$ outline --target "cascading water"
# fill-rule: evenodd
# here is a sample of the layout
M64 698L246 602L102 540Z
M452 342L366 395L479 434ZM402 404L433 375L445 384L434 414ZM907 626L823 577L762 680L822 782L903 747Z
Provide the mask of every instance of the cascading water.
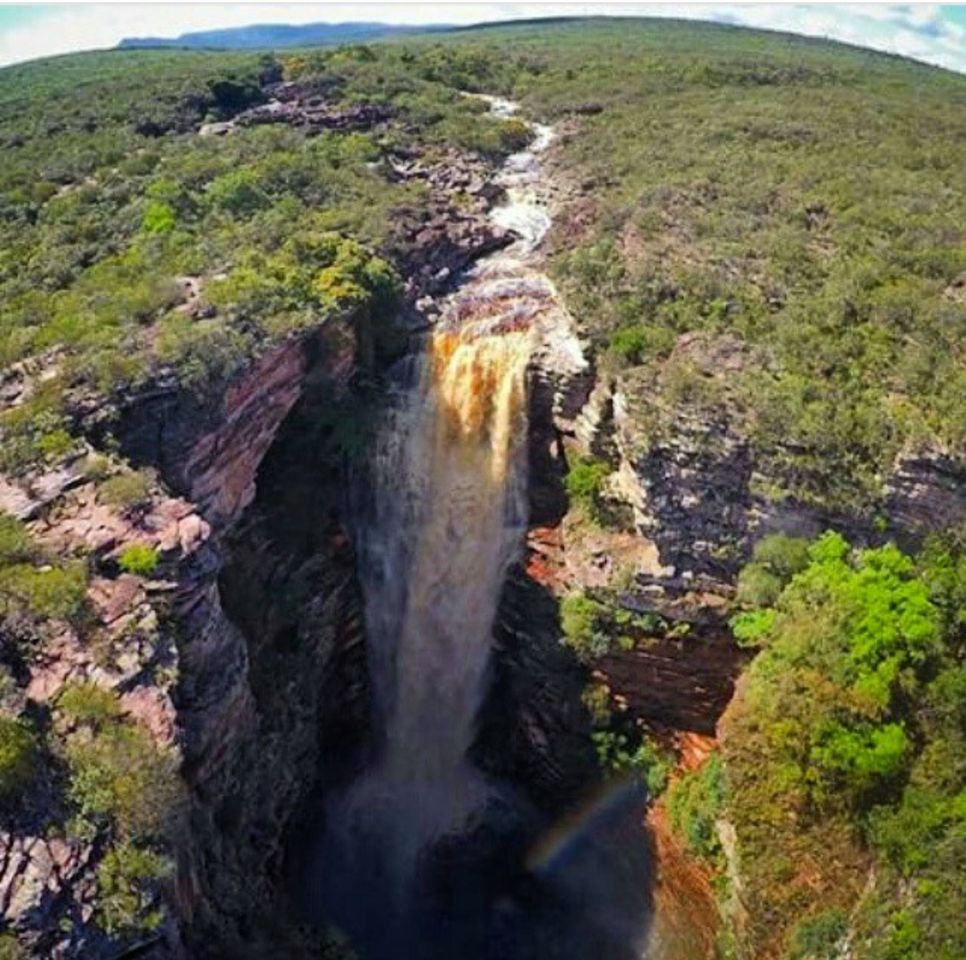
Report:
M507 200L490 214L493 220L519 238L507 249L482 260L451 295L424 351L413 357L374 440L363 497L356 499L354 537L366 609L367 655L373 693L377 750L367 769L344 791L326 800L324 830L315 859L322 869L318 908L347 931L364 957L376 960L410 960L525 956L499 943L501 893L492 893L480 862L443 882L459 888L443 908L426 903L428 860L452 838L464 838L499 821L518 821L522 805L508 787L488 781L467 759L488 677L494 618L508 567L520 552L527 521L526 460L527 414L526 375L531 356L561 308L550 281L531 266L533 252L551 224L547 206L539 191L538 153L551 142L551 129L535 124L531 148L509 158L499 179ZM488 98L495 115L507 116L516 106L499 98Z
M506 569L518 549L526 521L522 447L525 437L525 374L529 351L527 333L486 334L469 325L457 331L442 330L432 334L416 385L402 396L375 443L373 498L358 524L359 569L366 601L370 670L382 745L377 761L339 802L338 816L350 844L357 826L371 836L378 832L382 859L400 896L409 888L419 852L435 838L462 827L487 801L487 787L466 759L487 674L493 618Z

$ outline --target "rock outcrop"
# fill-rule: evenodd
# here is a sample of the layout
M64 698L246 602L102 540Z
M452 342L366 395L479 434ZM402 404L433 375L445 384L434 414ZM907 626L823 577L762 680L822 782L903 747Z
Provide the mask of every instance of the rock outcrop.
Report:
M154 486L134 511L99 502L95 483L75 460L41 483L3 481L0 485L0 509L29 520L33 541L56 555L86 554L93 571L87 586L87 618L83 624L51 620L42 625L23 667L23 708L49 715L66 684L85 681L116 692L123 712L147 729L161 747L180 750L185 740L176 704L182 651L168 618L178 601L171 598L193 596L205 586L192 573L210 552L211 527L190 503ZM0 900L4 922L44 957L110 957L115 949L100 933L87 927L97 904L95 870L104 852L98 838L58 831L56 824L63 802L54 771L44 771L0 836L4 865ZM158 569L144 576L120 572L117 559L132 542L157 551ZM15 658L13 637L4 637L4 661ZM173 937L171 956L177 956L177 927L165 931Z
M426 185L430 199L423 208L403 211L387 252L404 278L407 300L419 307L419 312L410 316L413 323L419 325L437 319L441 306L436 297L451 287L461 271L479 258L512 242L513 235L497 227L487 218L487 212L501 191L493 182L491 165L480 156L449 148L432 156L413 150L388 154L383 160L386 177L395 181L413 181Z
M338 87L338 83L327 83L324 77L316 77L306 81L293 81L266 84L263 89L263 101L238 112L231 119L201 125L198 132L203 136L220 136L230 133L236 128L280 123L295 127L311 136L327 131L366 130L388 121L393 115L389 108L376 104L342 104L331 97Z
M191 395L163 377L119 401L111 419L112 432L130 462L152 468L159 477L132 507L102 503L96 479L77 456L54 471L0 482L0 508L29 521L34 541L60 555L86 555L94 572L88 587L89 624L52 626L28 662L25 702L49 706L67 682L83 679L118 692L123 710L151 731L157 742L179 750L190 800L186 832L172 851L178 866L167 896L171 921L154 940L157 955L180 956L185 943L193 956L264 956L269 944L294 938L269 916L292 916L283 885L285 828L318 779L319 729L365 728L358 716L364 697L364 669L358 664L362 630L351 553L337 529L338 460L318 461L302 482L312 489L318 525L303 552L279 543L271 520L291 510L291 490L267 485L274 513L256 498L261 466L297 403L311 393L317 403L341 403L356 364L356 340L348 320L276 345L206 396ZM95 900L95 870L103 851L97 841L40 839L29 816L2 836L4 921L46 957L112 956L116 948L89 926ZM313 598L296 624L287 622L275 585L309 576ZM116 559L131 542L158 551L158 570L140 576L120 572ZM93 441L102 438L104 416L83 406L78 413ZM37 816L50 815L38 797ZM261 596L254 613L247 602Z

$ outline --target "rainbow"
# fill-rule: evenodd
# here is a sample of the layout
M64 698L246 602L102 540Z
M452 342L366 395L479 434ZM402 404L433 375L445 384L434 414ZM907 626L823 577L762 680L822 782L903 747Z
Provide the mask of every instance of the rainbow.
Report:
M635 808L643 809L647 794L646 789L638 778L631 776L621 776L606 782L543 834L528 852L524 862L528 871L539 876L548 874L564 863L569 855L574 852L581 840L603 829L610 823L619 821Z

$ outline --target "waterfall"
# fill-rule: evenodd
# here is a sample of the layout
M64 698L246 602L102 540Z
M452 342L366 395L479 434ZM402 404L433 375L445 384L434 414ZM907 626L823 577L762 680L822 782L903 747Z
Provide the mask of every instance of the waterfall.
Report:
M509 566L521 552L527 523L527 371L532 359L546 369L579 373L585 364L565 308L537 262L536 251L551 223L538 155L552 141L551 129L534 124L531 147L509 158L498 178L506 200L491 212L492 221L513 231L516 239L507 249L479 260L442 305L441 320L397 371L387 409L371 440L365 475L353 483L353 536L365 607L368 670L373 694L373 750L366 767L348 786L325 797L322 836L313 851L315 911L344 928L365 960L551 960L589 955L608 960L635 959L647 903L637 791L625 787L588 806L584 816L555 829L508 786L488 779L469 761L477 716L488 687L494 619ZM517 108L509 101L487 97L496 116L508 116ZM541 831L545 838L524 856Z
M442 329L431 336L414 386L402 393L375 441L370 499L358 523L359 566L366 606L369 661L381 747L377 760L342 801L348 816L365 822L366 830L380 829L384 856L401 888L411 877L420 851L433 840L461 827L487 802L487 786L466 760L488 672L493 621L506 569L519 549L526 524L525 446L526 434L526 372L531 342L527 332L486 333L470 322L457 330Z
M332 882L321 895L327 911L380 956L416 948L420 934L412 928L421 859L442 838L467 832L482 821L499 792L467 760L488 678L494 618L508 567L521 550L527 521L526 470L527 415L526 374L536 335L533 323L553 296L551 285L526 262L551 223L545 203L534 194L535 152L550 143L549 128L537 127L532 147L509 158L500 177L507 201L492 211L493 222L513 230L518 239L507 250L482 259L443 304L442 318L420 352L412 356L373 439L365 481L355 499L354 536L366 612L367 656L374 701L376 753L367 769L342 793L328 799L319 858ZM506 101L492 99L492 112L503 117L516 108ZM370 910L357 902L361 888L379 902ZM379 916L380 930L372 931L372 916Z
M445 836L465 832L482 819L495 790L467 759L488 674L493 623L506 570L520 549L526 526L526 372L531 350L530 331L494 329L490 317L453 324L462 298L455 296L446 322L430 336L410 384L399 391L374 441L368 494L357 513L355 539L366 610L367 648L379 748L373 763L344 793L330 800L321 860L346 890L371 890L383 930L364 939L377 942L375 957L414 947L420 932L413 928L421 855ZM350 925L360 912L358 903L340 903L340 893L328 895L330 912Z

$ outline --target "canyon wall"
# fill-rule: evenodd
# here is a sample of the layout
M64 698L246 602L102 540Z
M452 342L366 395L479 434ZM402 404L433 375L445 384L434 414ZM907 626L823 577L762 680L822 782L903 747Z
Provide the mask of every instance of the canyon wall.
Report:
M39 704L52 704L65 683L86 679L119 692L126 713L147 725L159 743L179 751L188 804L174 843L175 871L169 882L170 921L146 942L166 956L264 956L270 945L291 942L292 956L302 947L283 888L284 831L298 806L316 783L326 736L364 730L365 686L361 657L362 625L351 552L337 519L341 501L339 459L318 429L306 472L291 469L307 404L321 423L333 423L318 410L345 403L358 352L351 323L345 320L273 347L217 391L199 397L163 380L123 400L110 423L121 449L132 463L156 469L161 482L134 511L104 505L79 460L52 475L3 482L3 508L29 521L36 540L62 553L89 552L100 571L87 590L96 620L80 634L70 629L46 640L30 668L27 696ZM112 956L115 949L88 924L95 902L99 844L68 837L55 843L32 838L30 813L5 836L5 918L48 956ZM150 577L119 573L113 559L131 541L158 550L162 568ZM313 600L300 603L280 593L296 584ZM101 415L87 411L89 437L98 440ZM294 514L304 523L294 544L288 518Z

